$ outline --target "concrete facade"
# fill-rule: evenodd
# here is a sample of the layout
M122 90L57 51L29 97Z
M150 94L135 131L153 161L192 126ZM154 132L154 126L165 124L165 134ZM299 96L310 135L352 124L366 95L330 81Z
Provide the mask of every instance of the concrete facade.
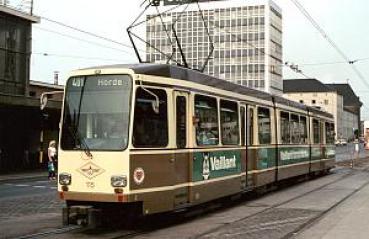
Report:
M148 21L146 27L146 39L149 44L146 48L146 60L149 62L166 63L171 56L169 63L178 64L185 64L178 49L174 53L173 48L177 48L174 33L171 28L173 24L188 65L194 69L200 69L210 53L211 57L204 72L213 76L270 93L281 95L283 91L282 72L282 11L275 3L269 0L251 0L247 1L235 0L222 0L209 3L199 3L201 13L197 4L191 4L182 12L164 12L161 17L155 17L156 11L147 16ZM161 6L163 12L174 6ZM214 50L211 55L211 42L214 42Z
M37 168L46 166L40 163L40 155L44 155L45 145L49 139L58 139L58 126L60 118L61 100L51 100L45 111L41 112L40 107L40 101L38 96L41 91L49 91L60 90L60 88L35 82L30 84L30 59L32 50L32 24L40 21L39 17L33 16L19 10L0 4L0 117L0 173L6 173Z

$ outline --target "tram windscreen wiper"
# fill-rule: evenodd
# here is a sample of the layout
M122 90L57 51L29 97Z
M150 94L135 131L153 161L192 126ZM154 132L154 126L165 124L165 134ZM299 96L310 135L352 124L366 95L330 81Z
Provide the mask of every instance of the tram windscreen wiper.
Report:
M83 148L82 148L87 156L91 158L92 158L92 155L90 150L87 144L83 138L81 136L79 132L79 125L81 112L81 108L84 94L86 83L86 78L84 78L80 93L80 95L78 107L78 112L76 116L74 113L74 128L73 139L76 140L76 141L80 147L83 146Z
M79 126L75 126L73 133L73 138L77 144L74 144L77 146L78 144L80 148L84 150L85 154L90 158L92 158L93 157L89 147L84 138L82 138L79 132L78 127Z

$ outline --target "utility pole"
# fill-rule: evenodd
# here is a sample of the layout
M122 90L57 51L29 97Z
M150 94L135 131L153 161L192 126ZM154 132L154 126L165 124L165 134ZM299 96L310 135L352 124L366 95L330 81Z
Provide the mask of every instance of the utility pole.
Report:
M33 0L31 0L30 13L30 15L33 15Z

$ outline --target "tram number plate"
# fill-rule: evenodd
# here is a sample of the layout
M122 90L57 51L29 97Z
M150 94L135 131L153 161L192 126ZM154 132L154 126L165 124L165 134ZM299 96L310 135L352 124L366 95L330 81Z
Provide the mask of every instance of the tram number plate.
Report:
M95 183L93 182L86 182L86 186L89 188L94 188L95 187Z

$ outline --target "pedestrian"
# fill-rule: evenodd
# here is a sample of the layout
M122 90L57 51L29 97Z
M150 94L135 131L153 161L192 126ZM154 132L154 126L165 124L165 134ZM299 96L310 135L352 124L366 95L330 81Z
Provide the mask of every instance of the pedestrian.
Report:
M57 164L57 157L56 142L55 140L51 140L49 143L48 152L48 164L49 180L54 179L54 180L56 179L55 174L55 164Z

